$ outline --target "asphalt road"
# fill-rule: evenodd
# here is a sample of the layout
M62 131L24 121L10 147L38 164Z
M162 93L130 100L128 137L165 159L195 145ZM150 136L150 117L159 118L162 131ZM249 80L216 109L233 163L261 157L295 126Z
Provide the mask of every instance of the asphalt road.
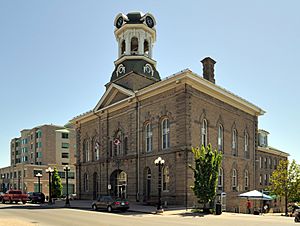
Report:
M292 218L276 216L260 216L237 214L223 214L219 216L212 215L201 217L197 215L184 213L184 215L178 213L159 215L145 214L128 212L126 213L111 213L103 212L61 208L57 209L42 209L37 207L33 207L20 205L4 205L0 204L0 226L49 226L90 226L94 225L101 226L136 226L134 225L149 226L167 225L178 226L186 225L188 226L197 225L214 226L218 225L225 226L274 226L295 225Z

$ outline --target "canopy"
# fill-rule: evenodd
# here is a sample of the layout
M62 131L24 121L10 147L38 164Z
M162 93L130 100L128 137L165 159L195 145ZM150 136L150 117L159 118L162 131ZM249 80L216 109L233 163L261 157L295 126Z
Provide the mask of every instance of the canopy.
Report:
M245 193L240 194L239 197L244 198L252 199L263 200L272 200L272 197L268 195L264 194L263 193L256 190L252 190L254 191L250 191Z

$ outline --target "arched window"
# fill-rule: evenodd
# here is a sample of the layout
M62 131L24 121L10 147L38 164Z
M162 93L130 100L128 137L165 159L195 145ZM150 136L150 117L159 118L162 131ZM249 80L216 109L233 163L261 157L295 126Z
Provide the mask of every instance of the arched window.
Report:
M206 119L203 119L201 131L201 143L205 148L207 145L207 123Z
M145 53L148 57L149 53L149 44L147 40L145 40L144 43L144 55Z
M223 170L220 166L219 170L218 179L218 188L219 190L223 190Z
M121 155L123 154L123 135L121 131L119 130L116 135L113 142L114 144L114 156Z
M123 40L121 46L121 55L124 55L126 50L126 45L125 40Z
M84 162L88 162L90 160L89 153L89 141L87 138L83 143L83 158Z
M249 142L248 139L249 139L248 134L249 133L245 132L244 139L244 147L245 157L248 158L250 157L249 150L249 145L248 147Z
M168 191L169 187L169 168L166 166L164 166L163 169L162 185L163 185L162 187L163 191Z
M238 155L237 152L237 132L235 128L232 132L232 150L233 156L237 156Z
M233 191L236 191L237 189L237 173L236 169L233 169L232 172L232 187Z
M170 147L170 136L169 121L166 117L165 119L163 119L161 124L162 126L161 125L162 131L162 149L166 149Z
M88 190L88 182L89 184L88 180L88 176L85 172L84 177L84 191L87 192Z
M249 177L248 170L245 170L244 180L245 182L245 190L247 191L249 188Z
M259 160L259 165L260 167L258 168L262 168L262 157L260 155Z
M94 144L94 160L96 161L100 159L100 145L98 141L98 140L95 139Z
M124 137L124 145L123 150L124 148L124 154L126 155L128 152L128 137Z
M262 182L262 175L261 173L259 179L260 185L264 184Z
M147 123L145 127L145 132L146 132L145 136L146 152L151 152L152 150L152 132L151 123Z
M138 52L138 38L134 37L131 39L131 55L136 55Z
M223 141L224 143L223 134L223 126L220 124L218 128L218 150L223 152Z

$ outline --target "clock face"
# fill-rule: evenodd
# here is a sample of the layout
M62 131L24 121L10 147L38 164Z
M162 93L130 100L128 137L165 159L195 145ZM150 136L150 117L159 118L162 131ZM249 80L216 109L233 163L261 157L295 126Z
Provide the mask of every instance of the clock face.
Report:
M146 23L148 26L148 27L152 28L154 26L154 22L152 18L149 16L147 16L146 19Z
M120 16L117 20L116 25L117 28L120 28L123 24L123 17Z

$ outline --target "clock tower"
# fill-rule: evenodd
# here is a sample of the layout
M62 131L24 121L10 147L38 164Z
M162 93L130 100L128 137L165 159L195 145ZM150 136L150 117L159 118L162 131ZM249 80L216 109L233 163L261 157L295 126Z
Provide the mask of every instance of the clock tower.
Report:
M109 84L115 83L124 87L125 88L135 91L141 89L154 83L161 80L158 72L156 69L156 61L152 59L152 54L153 46L156 40L156 32L155 28L156 22L153 16L149 13L144 14L140 12L133 12L126 15L121 13L117 15L114 21L115 29L114 33L118 44L118 59L114 62L115 68L112 74L111 79Z

